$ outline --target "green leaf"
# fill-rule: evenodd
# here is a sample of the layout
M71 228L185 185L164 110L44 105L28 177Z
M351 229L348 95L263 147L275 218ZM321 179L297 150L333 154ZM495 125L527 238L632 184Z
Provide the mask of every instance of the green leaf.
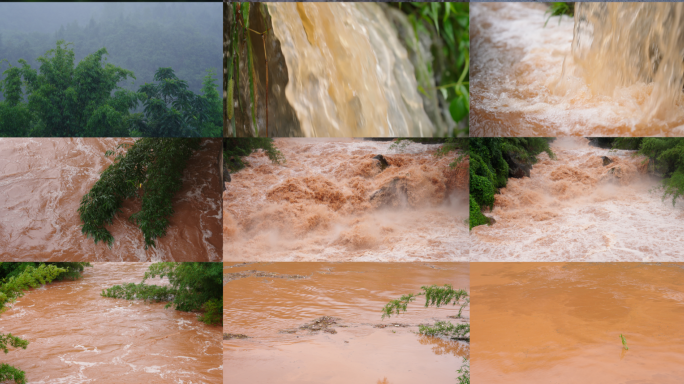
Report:
M449 110L453 120L456 122L463 120L466 116L468 112L468 101L466 97L460 96L451 101L449 106Z

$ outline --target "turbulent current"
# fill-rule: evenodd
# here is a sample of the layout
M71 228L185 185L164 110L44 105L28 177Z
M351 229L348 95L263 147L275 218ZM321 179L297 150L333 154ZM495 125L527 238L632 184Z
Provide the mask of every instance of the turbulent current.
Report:
M378 4L370 3L306 3L269 3L268 8L272 19L274 35L281 41L282 52L286 62L289 81L285 91L286 98L295 110L304 136L313 137L410 137L433 136L435 130L423 107L423 102L419 93L413 66L393 27Z
M224 261L411 261L420 260L449 261L466 261L468 256L467 202L464 197L467 186L467 159L452 170L449 165L457 156L456 151L439 158L433 154L442 144L425 145L413 143L394 149L391 142L366 141L357 139L332 140L326 139L275 139L275 145L284 155L286 164L272 164L264 152L259 151L246 158L250 166L233 174L224 194ZM388 165L383 171L379 161L372 158L382 154Z
M101 291L114 285L128 283L140 283L149 263L107 263L93 263L93 268L86 268L82 277L75 281L56 282L28 292L0 317L0 332L22 337L30 342L27 349L11 349L3 358L3 363L11 364L25 371L28 383L58 384L96 383L218 383L223 376L221 341L221 327L207 325L196 320L197 314L164 309L165 303L148 303L100 297ZM149 284L165 284L157 279Z
M100 173L113 161L103 155L123 142L133 142L133 139L105 138L53 138L25 139L3 138L0 142L0 259L16 261L145 261L149 260L204 261L220 259L221 250L220 184L217 160L220 146L220 140L204 140L201 148L190 160L184 174L183 187L174 197L174 211L166 236L156 240L156 247L144 250L143 232L127 218L140 209L140 201L126 201L109 229L116 240L111 250L103 243L96 244L81 233L81 221L77 211L82 198L99 178Z
M510 178L506 187L497 194L493 211L485 214L497 220L492 226L476 226L471 233L471 257L473 261L674 261L681 259L684 236L680 230L684 217L681 201L673 207L671 199L663 199L659 181L645 173L648 159L635 155L634 151L610 150L589 146L587 138L563 138L552 143L551 147L558 159L552 160L546 154L538 155L539 162L531 169L531 177L519 179ZM605 166L603 157L607 157L611 162Z
M472 48L471 89L471 135L476 136L640 136L663 135L681 136L684 131L684 102L682 98L684 42L684 6L680 3L577 3L574 19L566 16L551 18L546 25L548 5L527 3L491 3L471 5L471 44Z
M225 376L224 383L245 383L262 384L275 383L319 384L378 383L382 384L455 383L463 357L468 357L469 344L461 341L418 335L418 324L433 324L439 320L460 324L471 317L467 306L462 313L463 319L455 319L459 306L424 307L423 296L409 305L405 314L381 320L381 310L385 304L406 294L419 292L421 286L450 284L457 289L469 289L469 267L467 263L264 263L240 264L224 263L224 332L248 336L223 341ZM338 318L325 332L298 328L323 315Z

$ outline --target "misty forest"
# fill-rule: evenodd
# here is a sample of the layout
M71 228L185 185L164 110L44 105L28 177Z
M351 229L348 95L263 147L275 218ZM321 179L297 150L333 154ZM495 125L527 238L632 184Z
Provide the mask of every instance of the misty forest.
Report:
M220 4L147 3L53 4L10 4L0 4L0 137L120 137L124 136L205 137L220 137L222 128L222 102L218 90L220 82L222 25Z

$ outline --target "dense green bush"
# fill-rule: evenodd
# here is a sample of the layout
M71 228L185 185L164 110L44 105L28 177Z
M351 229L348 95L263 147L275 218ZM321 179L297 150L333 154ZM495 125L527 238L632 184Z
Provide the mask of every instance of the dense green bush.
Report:
M91 267L92 265L88 262L47 262L43 263L31 262L0 262L0 280L2 280L17 276L21 274L28 268L38 268L42 263L48 266L52 265L64 271L61 272L52 279L55 281L61 281L65 279L75 280L80 277L85 267Z
M102 297L120 298L130 300L138 299L153 302L168 301L167 308L171 306L180 311L202 311L197 319L208 324L222 324L223 298L222 284L223 280L222 269L222 263L195 262L176 263L172 262L152 263L140 284L131 283L123 285L117 285L102 291ZM169 282L168 286L147 285L144 281L157 277L162 278L167 277Z
M545 138L469 138L470 170L470 216L469 220L471 229L475 226L489 223L489 220L480 211L485 208L492 209L498 189L506 186L509 175L509 166L504 157L509 157L522 164L531 165L537 162L536 156L544 151L552 158L556 158L549 146L550 139Z
M88 237L92 237L95 242L103 241L111 247L115 239L105 226L112 224L114 216L119 212L124 200L137 196L142 199L142 209L129 218L141 228L145 238L145 248L155 245L154 240L165 235L169 223L169 219L174 213L172 201L173 196L182 186L182 176L188 160L199 146L199 139L169 138L142 138L132 145L122 143L113 151L107 151L106 156L116 154L114 163L107 168L88 193L82 197L78 210L82 223L82 232Z
M652 159L654 166L654 171L662 173L665 177L662 182L663 190L663 199L670 197L674 207L677 199L684 194L684 138L644 138L639 149L640 153Z
M242 157L248 156L257 149L263 149L271 161L277 165L286 161L283 155L275 146L272 138L256 138L224 138L224 159L226 168L232 171L237 171L244 168L246 164Z

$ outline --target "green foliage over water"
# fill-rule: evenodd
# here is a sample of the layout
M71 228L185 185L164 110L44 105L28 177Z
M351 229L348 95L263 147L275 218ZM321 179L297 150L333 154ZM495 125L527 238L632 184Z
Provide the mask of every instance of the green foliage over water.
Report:
M575 6L574 2L553 2L548 3L549 7L545 14L549 15L545 23L545 27L548 23L552 17L558 17L558 22L560 25L561 16L566 15L572 17L574 16L574 6Z
M521 164L530 165L537 163L536 156L544 151L552 158L556 158L549 146L549 139L545 138L469 138L470 170L470 198L471 202L469 223L471 230L474 226L486 224L490 221L482 214L481 209L492 209L494 204L495 196L499 188L505 188L509 176L509 165L503 156L514 158Z
M437 83L437 89L442 92L447 102L452 119L456 122L464 121L466 125L466 130L462 133L467 134L467 117L469 112L469 41L469 3L441 2L406 2L391 4L405 12L417 36L422 31L439 38L439 43L434 45L432 54L435 59L430 66L431 73ZM426 90L421 90L424 94Z
M0 280L2 280L21 275L28 268L37 268L42 264L49 266L51 265L63 270L65 270L54 277L52 281L61 281L67 279L74 280L79 278L86 267L93 267L89 262L47 262L43 263L31 262L0 262Z
M155 239L164 236L169 223L169 219L174 213L172 199L174 195L182 186L182 176L188 160L199 146L199 139L167 138L142 138L132 145L122 143L113 151L107 151L106 156L116 155L114 163L107 168L88 193L82 197L78 210L82 223L82 232L88 237L92 237L95 242L103 241L111 247L114 241L112 234L105 227L112 224L114 218L121 210L121 206L125 200L136 197L142 200L141 210L133 214L130 218L143 232L145 239L145 248L155 245Z
M425 307L434 306L438 307L451 304L452 305L460 304L460 308L457 316L461 317L462 310L470 303L469 295L466 290L460 289L454 289L449 283L442 286L435 285L429 286L422 286L420 293L403 295L398 299L389 301L382 310L382 319L406 312L409 303L415 301L416 297L423 296L426 298ZM437 321L434 326L426 325L419 325L419 333L428 336L443 336L455 339L470 341L470 323L455 325L448 321ZM470 382L470 376L468 360L464 359L465 365L458 370L459 375L458 379L460 384Z
M208 324L222 324L223 302L223 288L222 263L194 262L163 262L152 264L140 284L131 283L123 285L117 285L102 291L101 296L106 297L133 300L142 300L155 302L168 301L167 308L172 307L180 311L197 311L202 312L197 319ZM145 284L147 280L153 278L168 278L169 285L158 286Z
M0 270L4 275L0 287L0 313L7 309L9 304L13 303L18 298L22 296L26 290L39 287L52 281L62 274L69 273L67 269L61 268L53 264L49 265L41 264L36 267L33 263L0 263ZM2 364L0 367L0 381L11 380L19 384L25 384L25 372L7 364ZM0 334L0 348L6 355L9 351L9 347L26 349L29 343L28 341L9 334ZM79 269L77 265L75 269Z
M244 168L248 164L241 158L248 156L253 152L259 149L263 149L271 161L276 164L284 163L286 160L281 152L275 146L272 138L258 138L224 138L224 157L225 167L234 172Z

